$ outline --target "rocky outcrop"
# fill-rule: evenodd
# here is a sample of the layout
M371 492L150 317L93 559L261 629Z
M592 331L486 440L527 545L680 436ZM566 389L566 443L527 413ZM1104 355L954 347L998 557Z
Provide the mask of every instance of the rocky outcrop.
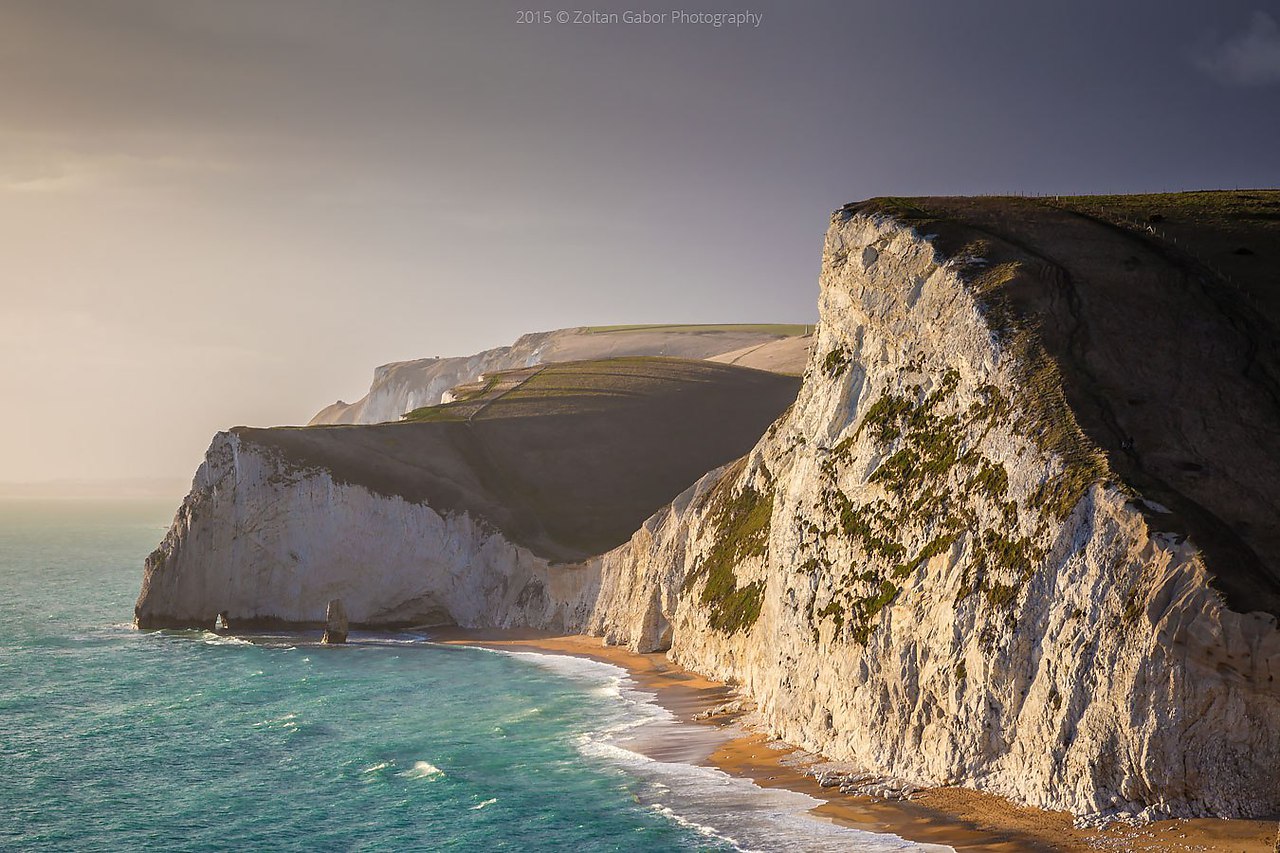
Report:
M325 629L322 639L323 644L345 644L349 631L349 621L341 599L336 598L329 601L326 611Z
M890 215L846 210L835 218L825 245L820 329L798 402L741 463L699 482L603 560L600 593L588 629L640 651L663 650L684 666L743 686L774 733L807 749L915 784L970 786L1042 807L1090 814L1261 816L1280 809L1280 636L1272 614L1229 610L1184 522L1122 484L1073 416L1053 359L1000 295L1005 285L1028 290L1016 259L939 250L934 238Z
M796 361L803 361L804 346L810 326L646 326L592 329L580 327L522 335L513 345L486 350L471 356L422 359L393 363L377 367L368 394L355 403L337 402L318 412L309 425L344 424L369 424L394 421L409 411L442 402L451 388L478 380L483 375L545 363L627 356L658 356L701 359L732 353L729 362L785 373L795 372ZM761 345L790 342L758 353L751 352Z

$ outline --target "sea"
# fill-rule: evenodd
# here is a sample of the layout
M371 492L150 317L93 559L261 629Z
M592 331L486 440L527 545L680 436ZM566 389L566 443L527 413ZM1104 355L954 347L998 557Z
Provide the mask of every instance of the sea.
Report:
M577 658L437 645L426 635L355 633L346 647L320 646L317 635L266 634L234 638L203 631L138 631L130 624L144 557L158 544L173 515L174 501L0 500L0 851L825 851L935 850L897 838L834 825L808 814L815 801L803 794L764 788L704 766L652 760L625 747L639 729L675 723L618 667Z

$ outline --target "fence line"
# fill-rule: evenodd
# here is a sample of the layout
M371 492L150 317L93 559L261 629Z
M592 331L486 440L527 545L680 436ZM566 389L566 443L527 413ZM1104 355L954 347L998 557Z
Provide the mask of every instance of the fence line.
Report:
M1253 308L1257 309L1257 302L1253 294L1247 290L1231 275L1204 257L1189 249L1185 243L1179 244L1176 236L1168 234L1164 229L1157 228L1153 223L1134 220L1121 216L1117 218L1119 223L1132 229L1145 232L1178 247L1178 251L1194 262L1200 265L1229 286L1247 301Z

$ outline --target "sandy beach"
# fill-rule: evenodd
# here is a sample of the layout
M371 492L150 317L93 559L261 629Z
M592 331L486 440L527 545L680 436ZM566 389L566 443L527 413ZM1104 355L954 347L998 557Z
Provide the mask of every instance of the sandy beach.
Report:
M949 845L961 853L1029 851L1239 851L1243 853L1277 853L1280 849L1275 821L1170 820L1135 828L1117 824L1103 829L1076 829L1069 814L1019 806L995 796L960 788L925 788L908 801L883 801L870 797L841 794L837 788L823 788L804 772L807 756L739 723L740 712L710 713L736 697L733 688L681 668L661 654L635 654L624 648L605 645L599 637L561 636L531 631L449 629L430 629L434 642L576 656L613 664L627 670L638 686L655 694L658 702L686 725L677 738L661 731L639 736L626 747L661 760L707 764L762 785L803 792L825 802L813 810L816 816L866 831L890 833L916 842Z

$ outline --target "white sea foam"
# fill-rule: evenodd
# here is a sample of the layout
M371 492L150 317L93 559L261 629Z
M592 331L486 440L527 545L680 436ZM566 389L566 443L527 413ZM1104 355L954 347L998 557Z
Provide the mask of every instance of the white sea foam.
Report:
M661 804L655 804L649 807L657 813L677 824L692 829L702 835L722 841L731 845L740 850L745 850L732 838L723 834L710 826L693 821L677 813L669 807Z
M415 779L422 779L443 776L443 771L434 765L427 761L416 761L412 767L398 774L400 776L404 778Z
M628 749L622 744L642 727L684 729L686 733L704 737L705 729L680 723L670 711L656 704L656 694L639 689L626 670L612 664L561 655L499 650L584 684L594 695L616 697L612 711L596 730L582 733L577 740L579 751L591 759L623 768L637 783L634 793L638 800L674 822L744 851L760 850L806 853L843 849L871 853L894 851L954 852L949 846L914 843L888 833L874 833L836 825L814 817L810 811L823 801L797 791L761 787L748 779L733 776L713 767L657 760Z
M298 715L296 712L291 712L282 716L254 723L252 727L257 728L283 729L289 731L295 731L298 727L297 719Z
M501 722L508 725L518 723L540 715L542 712L540 708L536 707L532 707L508 716L504 718Z
M497 798L491 798L471 807L470 806L470 810L480 810L484 808L497 802Z
M410 645L419 645L430 642L430 638L424 635L408 634L387 635L381 634L360 634L354 633L348 636L347 643L353 645L393 646Z
M202 635L203 642L208 645L241 645L250 646L254 644L249 640L239 636L218 634L210 631L205 631Z

